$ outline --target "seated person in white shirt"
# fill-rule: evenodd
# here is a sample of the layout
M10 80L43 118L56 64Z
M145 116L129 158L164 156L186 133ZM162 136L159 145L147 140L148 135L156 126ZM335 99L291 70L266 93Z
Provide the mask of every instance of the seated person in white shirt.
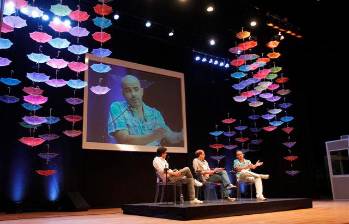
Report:
M158 175L162 180L164 183L166 180L166 175L165 168L167 171L167 181L170 182L175 182L180 181L187 184L189 201L190 204L197 204L204 203L196 198L195 197L195 190L194 185L199 187L203 184L199 182L194 179L190 170L188 167L178 170L173 170L169 169L169 165L167 161L166 162L167 153L167 149L164 147L159 147L157 150L157 156L154 158L153 163L154 168L155 168Z
M269 179L269 175L262 174L258 174L251 171L251 169L255 169L260 166L264 164L258 160L255 164L252 164L250 160L245 159L244 156L243 152L237 149L236 154L236 158L238 158L234 160L234 164L233 166L236 172L237 172L236 176L238 181L243 181L252 182L255 184L256 192L256 199L259 200L266 200L266 199L263 195L263 190L262 179Z
M231 183L226 171L222 168L216 168L212 170L210 168L208 163L205 159L205 154L204 150L200 149L198 149L195 153L196 157L198 157L193 160L193 165L194 171L198 173L201 177L202 181L214 182L218 182L222 183L224 187L223 190L223 196L226 200L230 201L234 201L237 199L229 197L229 189L236 187L232 184Z

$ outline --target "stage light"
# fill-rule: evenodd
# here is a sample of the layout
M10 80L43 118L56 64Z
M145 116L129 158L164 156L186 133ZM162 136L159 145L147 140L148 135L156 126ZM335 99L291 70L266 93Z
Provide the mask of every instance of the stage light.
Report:
M213 63L213 59L211 58L208 63L211 64Z
M267 23L267 26L273 27L275 25L272 23Z
M214 65L217 65L218 64L218 60L215 60L214 63Z
M253 27L255 27L257 24L257 22L253 20L253 21L250 22L250 26Z
M150 21L146 21L145 26L148 28L152 26L150 25L152 25Z
M45 14L42 16L42 20L47 21L49 20L49 16Z
M220 67L224 66L224 62L220 62L219 65Z
M281 36L282 35L281 32L278 32L278 35Z
M202 62L206 62L208 60L205 58L206 57L202 58Z
M226 63L224 67L227 68L229 68L230 67L228 63Z
M281 34L280 40L283 40L284 38L283 34L282 36Z
M199 61L201 59L200 56L196 56L195 59L197 61Z
M213 12L214 11L214 7L211 5L209 5L206 9L207 12Z
M113 18L115 19L113 20L117 20L121 17L117 14L115 14Z
M61 21L58 17L54 17L53 19L53 23L57 24L61 23Z
M169 32L168 35L169 36L171 37L174 36L174 31L173 30Z
M213 46L216 44L215 40L214 39L210 39L209 42L210 45Z
M241 50L239 50L238 49L237 54L241 54Z
M69 27L71 25L71 21L67 19L63 22L66 27Z

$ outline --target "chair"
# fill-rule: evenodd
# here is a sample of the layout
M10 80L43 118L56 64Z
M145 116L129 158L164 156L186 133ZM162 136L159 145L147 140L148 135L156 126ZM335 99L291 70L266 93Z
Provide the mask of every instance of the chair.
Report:
M203 176L200 171L195 171L194 174L195 172L196 179L203 183L204 189L204 200L209 202L212 197L211 192L211 188L215 189L214 190L214 199L212 200L217 200L217 196L215 190L216 192L216 187L219 186L220 188L221 200L224 200L223 196L223 192L224 188L223 183L215 182L211 182L204 179Z
M237 192L237 199L240 200L241 200L241 195L240 188L242 184L245 184L249 186L250 190L250 200L253 200L253 188L254 182L250 181L240 180L236 177L236 171L232 170L231 172L233 175L234 173L236 178Z
M157 203L160 191L160 187L161 188L161 192L160 201L158 202L162 203L163 201L164 194L165 190L165 187L173 187L174 200L174 204L176 204L177 200L177 187L179 187L180 195L182 194L182 185L183 185L181 181L171 182L168 179L168 181L166 184L163 180L162 182L162 178L157 174L159 173L155 172L156 174L156 191L154 201L154 203Z

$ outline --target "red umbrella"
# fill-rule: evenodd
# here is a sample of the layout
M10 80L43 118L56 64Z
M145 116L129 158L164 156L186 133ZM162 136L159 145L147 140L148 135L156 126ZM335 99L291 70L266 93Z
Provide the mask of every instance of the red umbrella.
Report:
M63 117L68 121L73 123L78 122L82 120L82 116L78 115L67 115Z
M23 137L19 139L20 143L21 141L22 143L27 145L33 147L40 145L44 142L45 142L45 140L41 138L29 137Z
M246 42L240 43L238 46L239 48L243 50L247 50L253 48L257 46L257 41L248 41Z
M282 77L278 78L274 81L277 83L282 84L288 82L289 78L287 77Z
M266 126L268 127L263 127L263 131L264 130L268 132L274 131L277 127L273 126Z
M291 162L297 160L298 158L298 156L291 155L289 156L284 157L284 159Z
M49 176L54 174L58 171L54 170L36 170L37 173L42 176Z
M38 31L30 33L30 35L31 39L32 39L37 42L41 43L45 43L49 42L52 38L52 36L46 33L42 32L36 32Z
M268 85L268 90L275 90L279 88L281 86L279 85L274 83L272 84L269 86Z
M285 133L289 134L295 129L292 127L284 127L286 128L282 128L282 131L286 132Z
M105 4L98 4L94 6L94 9L95 13L100 15L103 16L110 15L108 14L112 13L112 7L109 6Z
M228 118L221 121L226 124L231 124L235 122L237 120L233 118Z
M256 94L252 91L246 91L244 92L243 92L239 95L249 98L255 95Z
M38 87L24 87L23 90L24 92L30 95L39 95L43 94L44 90L43 90Z
M103 43L111 39L111 35L105 32L96 32L92 35L93 37L93 39L99 42Z
M214 149L218 150L224 147L224 146L225 145L221 144L215 143L217 144L213 144L209 145L209 147Z
M68 66L71 70L79 73L80 72L84 71L88 69L88 65L84 64L86 63L78 62L70 62L68 65Z
M69 16L72 20L80 22L86 21L89 17L89 14L87 12L78 10L74 10L76 11L72 11Z
M249 141L249 138L245 137L241 137L239 138L235 138L236 141L243 143Z
M245 64L245 60L241 59L235 59L233 60L229 63L233 66L238 67L244 64Z

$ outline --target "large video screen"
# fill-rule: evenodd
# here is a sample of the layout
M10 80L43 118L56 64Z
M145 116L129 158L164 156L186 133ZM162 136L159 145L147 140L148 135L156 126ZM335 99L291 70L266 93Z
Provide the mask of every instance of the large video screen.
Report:
M184 74L176 72L116 59L108 58L98 58L93 55L87 54L85 59L90 68L85 72L85 80L89 84L84 93L83 140L83 149L111 150L128 151L155 152L158 146L163 146L167 147L169 152L183 153L187 153L187 148L185 108ZM109 65L111 69L105 73L99 73L92 70L90 66L99 63Z

